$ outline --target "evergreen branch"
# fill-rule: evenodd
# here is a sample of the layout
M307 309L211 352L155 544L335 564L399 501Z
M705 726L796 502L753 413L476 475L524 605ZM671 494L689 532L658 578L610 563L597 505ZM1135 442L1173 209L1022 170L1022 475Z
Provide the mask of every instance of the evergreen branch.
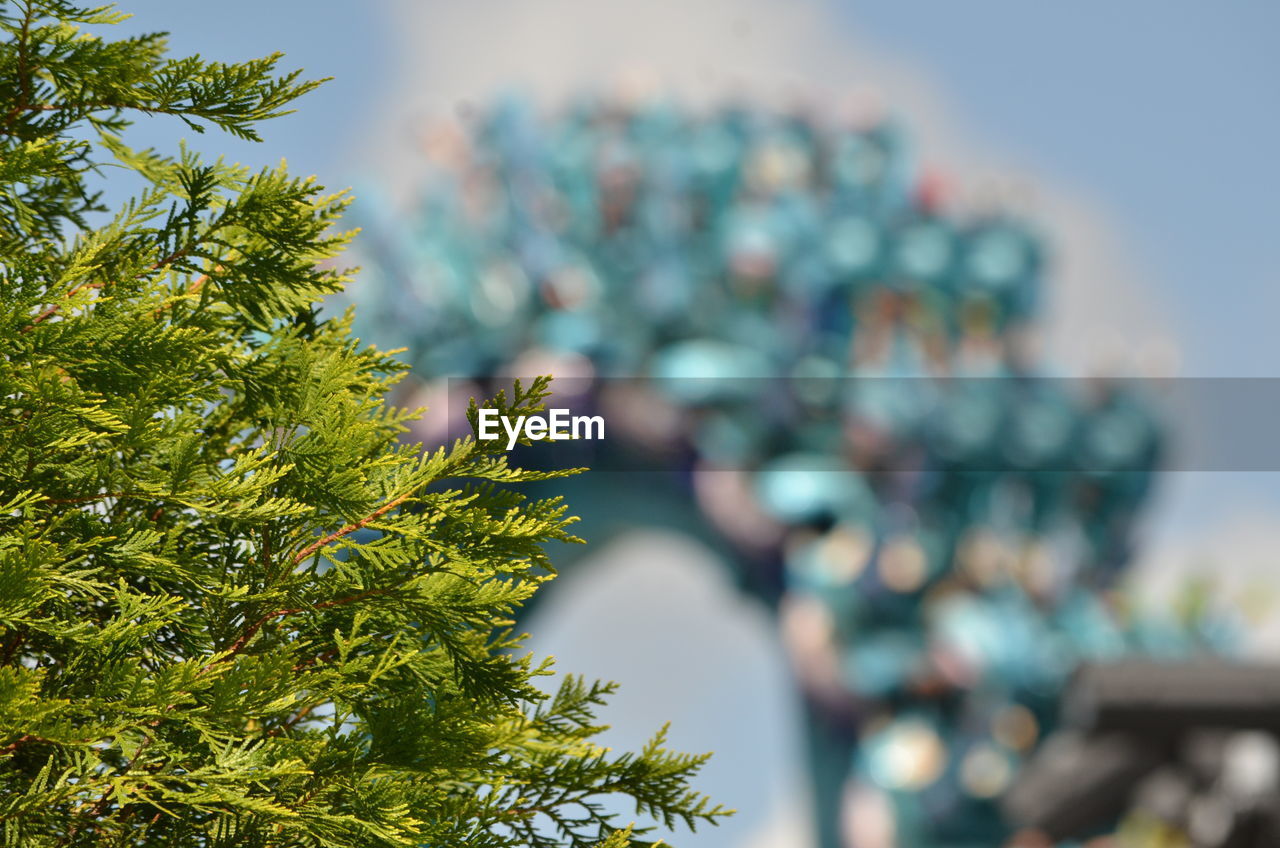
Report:
M32 741L41 741L39 738L30 734L24 734L13 742L1 748L0 749L0 757L7 756L15 751L23 745Z
M291 670L296 673L319 663L326 662L331 659L338 653L338 649L334 648L329 648L319 654L293 666Z
M544 848L555 840L535 831L532 816L549 816L570 848L623 848L636 830L613 828L592 797L605 790L631 797L658 822L701 820L708 813L684 783L698 763L648 749L634 760L600 761L590 740L601 729L593 716L612 688L572 684L553 700L533 684L551 668L520 655L511 620L552 571L547 544L568 541L566 508L555 498L529 501L508 486L562 475L513 468L499 448L465 439L429 454L399 442L413 414L388 407L386 397L406 366L353 338L351 316L322 318L319 301L348 281L331 263L348 238L333 231L347 200L278 169L264 172L128 148L121 134L138 115L169 114L244 136L314 85L274 71L278 56L232 65L166 57L162 34L111 41L77 28L118 22L113 10L78 8L73 0L21 0L17 14L0 5L0 258L5 290L0 340L29 339L0 355L0 395L15 426L0 429L0 810L5 844L214 845L355 845ZM107 212L85 180L109 176L117 166L149 187L98 229L90 213ZM549 379L540 378L493 402L506 414L541 410Z
M339 539L365 527L398 506L407 501L411 493L395 498L365 517L355 522L350 523L310 544L294 557L294 565L299 565L318 550Z
M4 651L3 659L0 659L0 665L8 665L19 648L23 643L28 635L24 629L17 629L6 643Z
M85 819L92 821L98 819L105 813L110 802L111 795L114 790L114 785L109 783L107 788L101 795L93 806L87 811L87 815L72 825L65 837L57 844L64 845L72 841L82 828ZM118 776L123 776L131 770L145 748L151 744L153 736L149 734L144 734L144 739L126 765L122 767Z
M150 497L126 492L106 492L93 495L65 498L46 498L44 502L59 505L66 505L86 503L109 499L116 499L132 497Z
M15 103L6 116L4 124L6 131L10 128L13 122L21 113L30 101L30 75L31 71L28 67L30 42L30 28L34 18L34 5L33 0L29 0L24 5L23 15L17 42L17 73L19 85L19 96Z
M286 617L310 610L326 609L341 606L374 597L390 594L395 588L369 589L347 597L317 603L304 607L280 609L261 617L248 627L227 650L222 656L205 666L201 671L206 671L218 663L229 661L242 650L263 626L274 619Z
M286 732L294 728L298 723L311 714L314 709L324 703L319 701L313 701L298 710L281 724L267 732L266 736L277 736Z
M79 284L68 291L64 296L64 301L51 304L39 313L29 324L18 332L24 334L30 332L39 324L51 317L59 311L64 302L82 291L100 289L107 285L106 281L97 281ZM190 250L185 249L173 252L159 260L146 270L136 275L133 279L140 279L185 257Z
M186 289L186 294L194 294L198 293L209 278L209 274L201 274L193 279ZM157 317L167 309L171 308L175 301L173 300L167 300L153 311L153 317Z

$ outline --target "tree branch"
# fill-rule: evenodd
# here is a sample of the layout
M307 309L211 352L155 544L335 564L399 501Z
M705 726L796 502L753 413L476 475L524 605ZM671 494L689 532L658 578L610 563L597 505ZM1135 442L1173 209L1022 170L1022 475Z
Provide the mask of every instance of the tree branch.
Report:
M26 629L15 629L11 637L8 641L5 646L3 658L0 663L6 665L11 661L14 655L26 638Z
M7 132L18 115L27 109L30 101L30 74L29 61L30 27L34 17L34 4L28 0L24 8L23 18L18 40L17 51L17 74L19 86L19 97L6 116L4 125Z
M32 330L41 323L58 312L65 301L81 291L89 289L99 289L107 285L107 281L84 283L74 287L64 295L64 301L52 304L39 313L30 323L19 332L24 334ZM158 261L145 271L136 275L136 279L163 268L186 256L189 250L183 249L174 252ZM197 291L200 283L202 285L206 275L202 275L193 285Z
M294 559L294 565L300 564L318 550L330 543L362 528L401 504L407 500L410 495L406 494L395 498L366 517L343 527L317 540L297 554Z
M96 819L106 812L114 786L114 784L109 784L92 808L88 811L87 818L91 820ZM117 776L127 775L148 745L153 741L153 736L145 733L145 739L136 750L133 756ZM71 841L82 827L83 822L77 822L70 829L60 844L65 844Z
M287 617L305 611L331 608L378 596L389 594L393 591L392 587L367 590L347 597L321 602L307 606L277 610L261 617L247 628L230 647L227 654L219 659L206 665L201 669L202 673L219 663L228 661L245 647L262 626L274 619Z
M0 757L5 756L14 752L20 747L30 741L38 741L39 738L28 734L24 734L16 740L0 749Z

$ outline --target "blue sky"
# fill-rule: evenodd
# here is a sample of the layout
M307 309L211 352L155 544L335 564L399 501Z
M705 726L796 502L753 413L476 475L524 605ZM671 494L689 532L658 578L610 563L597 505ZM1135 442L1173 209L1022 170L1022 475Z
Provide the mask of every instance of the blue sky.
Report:
M141 122L136 131L139 138L166 150L181 136L201 151L258 166L274 165L284 156L296 174L319 174L326 186L345 187L360 170L360 162L350 155L357 149L362 129L370 125L387 105L382 101L398 66L390 5L383 3L308 2L304 0L230 0L213 4L182 0L125 0L119 7L135 16L115 30L130 33L168 31L173 55L199 54L209 60L241 61L281 51L285 54L280 70L304 69L306 78L333 77L330 81L297 103L298 112L261 125L262 144L239 141L214 131L196 137L179 122L162 118Z
M962 4L851 0L834 4L837 18L851 33L923 76L994 158L1069 185L1106 209L1129 250L1158 283L1156 295L1172 317L1183 349L1183 374L1206 376L1273 376L1280 370L1280 336L1272 328L1280 309L1280 218L1272 208L1280 194L1280 54L1272 44L1280 26L1280 5L1264 2L1159 2L1031 4L1008 0L971 0ZM125 6L138 14L130 29L170 29L175 52L198 51L211 58L242 59L282 49L286 66L334 79L300 103L300 112L267 125L265 144L252 145L217 136L193 139L201 148L266 165L287 155L296 172L318 174L330 186L356 183L370 170L360 151L372 149L366 130L386 131L404 83L397 75L412 62L416 38L404 31L404 4L386 0L361 4L232 0L218 4L146 0ZM162 120L146 130L159 143L169 142L185 128ZM430 22L434 3L421 3Z
M1280 162L1280 53L1274 46L1280 27L1280 4L1264 2L1207 3L1160 0L1128 0L1124 2L1027 3L1016 0L967 0L963 3L859 2L842 3L843 17L879 47L917 66L997 151L1087 192L1110 210L1139 261L1150 268L1176 318L1188 374L1208 376L1276 376L1280 371L1275 323L1280 314Z

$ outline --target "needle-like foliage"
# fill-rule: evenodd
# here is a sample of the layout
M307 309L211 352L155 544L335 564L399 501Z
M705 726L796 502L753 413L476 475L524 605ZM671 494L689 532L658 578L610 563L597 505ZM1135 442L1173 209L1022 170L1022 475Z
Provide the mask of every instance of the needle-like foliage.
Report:
M184 152L172 157L127 147L123 131L140 115L170 115L201 131L209 125L245 138L315 84L275 72L277 57L234 65L167 57L161 34L111 41L93 33L123 17L110 8L84 9L57 0L0 5L0 492L0 842L6 846L457 846L643 844L640 834L609 814L630 797L643 824L693 826L725 815L687 785L705 758L664 751L661 734L639 753L615 755L597 745L595 712L611 688L568 677L552 697L534 685L550 668L525 655L510 619L549 574L545 543L573 541L564 504L522 499L510 485L547 476L510 468L496 444L464 439L430 453L397 441L412 414L383 402L404 366L350 336L349 318L321 319L318 302L344 285L347 273L329 263L349 237L333 229L347 200L280 169L258 173ZM133 173L146 190L112 214L93 190L111 165ZM548 384L543 378L489 402L513 416L540 409Z

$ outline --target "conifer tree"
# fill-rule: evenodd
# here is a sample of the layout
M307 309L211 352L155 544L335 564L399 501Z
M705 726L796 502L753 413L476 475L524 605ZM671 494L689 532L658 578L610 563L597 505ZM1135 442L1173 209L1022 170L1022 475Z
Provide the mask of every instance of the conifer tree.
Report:
M413 414L383 402L404 366L350 335L350 315L326 320L318 304L349 278L331 262L349 237L333 229L348 199L280 169L262 171L128 147L124 131L140 115L257 139L255 126L318 84L275 71L279 56L238 64L167 58L160 33L111 41L94 33L125 16L110 8L86 9L58 0L0 4L0 519L0 832L5 846L451 846L644 844L641 834L610 814L609 795L631 800L643 824L691 827L726 815L687 784L706 757L668 752L661 732L639 753L614 754L596 744L596 711L613 687L567 677L551 697L536 685L550 665L527 656L510 617L550 573L544 544L573 541L564 503L525 500L510 485L547 476L509 467L499 446L468 438L432 452L397 441ZM488 402L509 415L541 409L549 381L540 379ZM121 209L104 209L100 180L122 168L146 187Z

